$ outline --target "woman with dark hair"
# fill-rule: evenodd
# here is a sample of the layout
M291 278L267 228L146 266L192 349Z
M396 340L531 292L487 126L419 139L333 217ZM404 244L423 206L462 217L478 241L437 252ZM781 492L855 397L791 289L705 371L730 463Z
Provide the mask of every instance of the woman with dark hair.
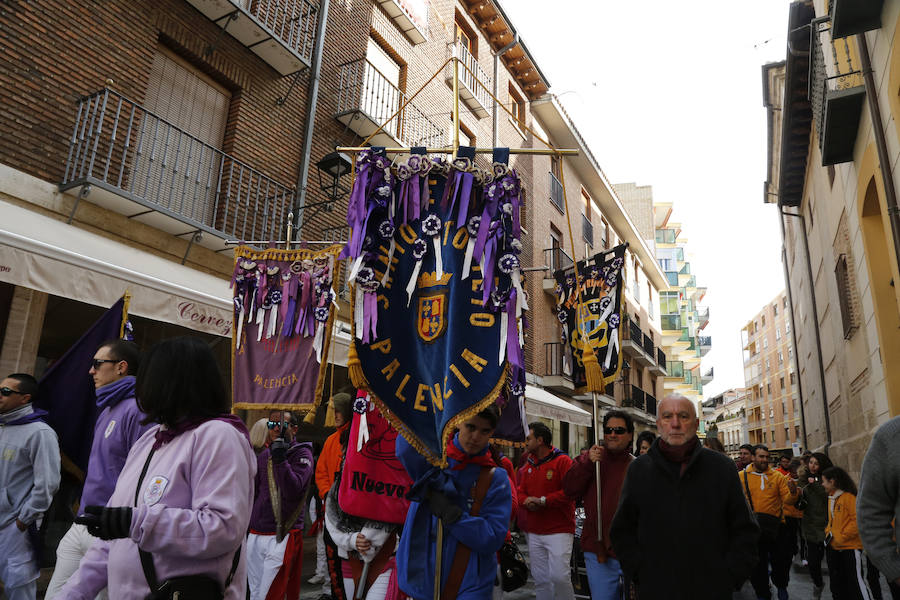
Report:
M647 453L655 440L656 436L653 432L646 430L638 434L636 441L636 455L639 456Z
M804 505L801 523L801 534L806 543L807 553L806 560L814 586L814 598L820 598L824 589L824 583L821 566L825 551L824 541L827 522L827 494L822 484L822 472L826 469L832 467L832 461L823 453L818 452L810 455L807 467L807 477L798 482L801 489L801 500L797 503Z
M703 442L703 447L713 450L722 454L726 454L724 446L722 442L718 438L712 437L706 437Z
M102 588L108 588L109 596L118 600L142 600L146 597L243 600L246 592L246 574L243 547L253 501L256 461L244 422L229 413L230 405L217 364L207 344L196 338L184 337L162 341L149 350L138 371L136 386L138 402L148 421L159 424L146 432L133 446L107 506L85 506L85 516L79 518L96 540L61 593L63 599L92 600Z
M839 467L833 466L822 471L823 487L829 495L828 513L829 517L826 529L826 559L829 570L830 586L834 600L870 600L872 596L866 580L863 576L863 547L858 531L856 508L857 487L847 472Z

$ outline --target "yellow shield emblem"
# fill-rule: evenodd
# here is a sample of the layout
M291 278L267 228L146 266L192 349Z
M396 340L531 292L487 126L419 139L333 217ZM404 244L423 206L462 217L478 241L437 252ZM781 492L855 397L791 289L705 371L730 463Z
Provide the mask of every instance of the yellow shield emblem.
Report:
M418 334L421 339L428 343L432 342L443 334L446 327L445 309L446 307L446 294L435 294L437 295L420 296L418 300L417 327Z

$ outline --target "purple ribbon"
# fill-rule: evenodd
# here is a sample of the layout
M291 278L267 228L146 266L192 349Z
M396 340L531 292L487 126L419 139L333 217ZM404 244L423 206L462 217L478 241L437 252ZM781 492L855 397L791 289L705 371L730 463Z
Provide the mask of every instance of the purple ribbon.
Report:
M377 338L377 295L373 292L366 291L364 294L363 317L363 325L362 340L365 345Z
M524 366L522 351L519 341L516 312L517 291L513 288L506 303L506 318L508 319L507 334L507 356L510 363L517 367L523 368Z

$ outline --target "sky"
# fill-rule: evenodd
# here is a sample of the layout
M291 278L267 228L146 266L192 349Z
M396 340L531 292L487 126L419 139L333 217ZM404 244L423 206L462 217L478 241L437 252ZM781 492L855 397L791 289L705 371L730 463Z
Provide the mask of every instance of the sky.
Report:
M712 336L712 349L703 360L702 370L715 369L715 379L704 387L704 399L744 384L740 329L784 288L780 234L775 206L763 204L763 186L766 179L767 125L762 93L762 64L785 60L789 0L754 0L750 3L715 0L669 1L557 0L548 11L546 0L500 0L503 7L556 94L587 141L605 174L612 183L634 182L652 186L654 202L673 202L672 221L681 223L688 256L699 285L709 288L703 304L710 307L710 321L703 334Z

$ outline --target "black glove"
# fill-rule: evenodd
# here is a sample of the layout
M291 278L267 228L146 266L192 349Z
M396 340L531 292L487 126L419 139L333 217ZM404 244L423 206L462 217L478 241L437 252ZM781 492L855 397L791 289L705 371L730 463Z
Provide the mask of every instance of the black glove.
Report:
M429 490L426 495L427 502L432 513L443 521L447 525L451 525L459 520L463 514L463 510L451 501L444 493L433 490Z
M270 446L270 452L274 463L278 464L284 462L289 446L285 440L281 438L277 438Z
M129 537L132 520L132 507L106 507L94 505L89 505L85 507L85 514L75 518L75 522L86 526L90 534L105 540L124 538Z

